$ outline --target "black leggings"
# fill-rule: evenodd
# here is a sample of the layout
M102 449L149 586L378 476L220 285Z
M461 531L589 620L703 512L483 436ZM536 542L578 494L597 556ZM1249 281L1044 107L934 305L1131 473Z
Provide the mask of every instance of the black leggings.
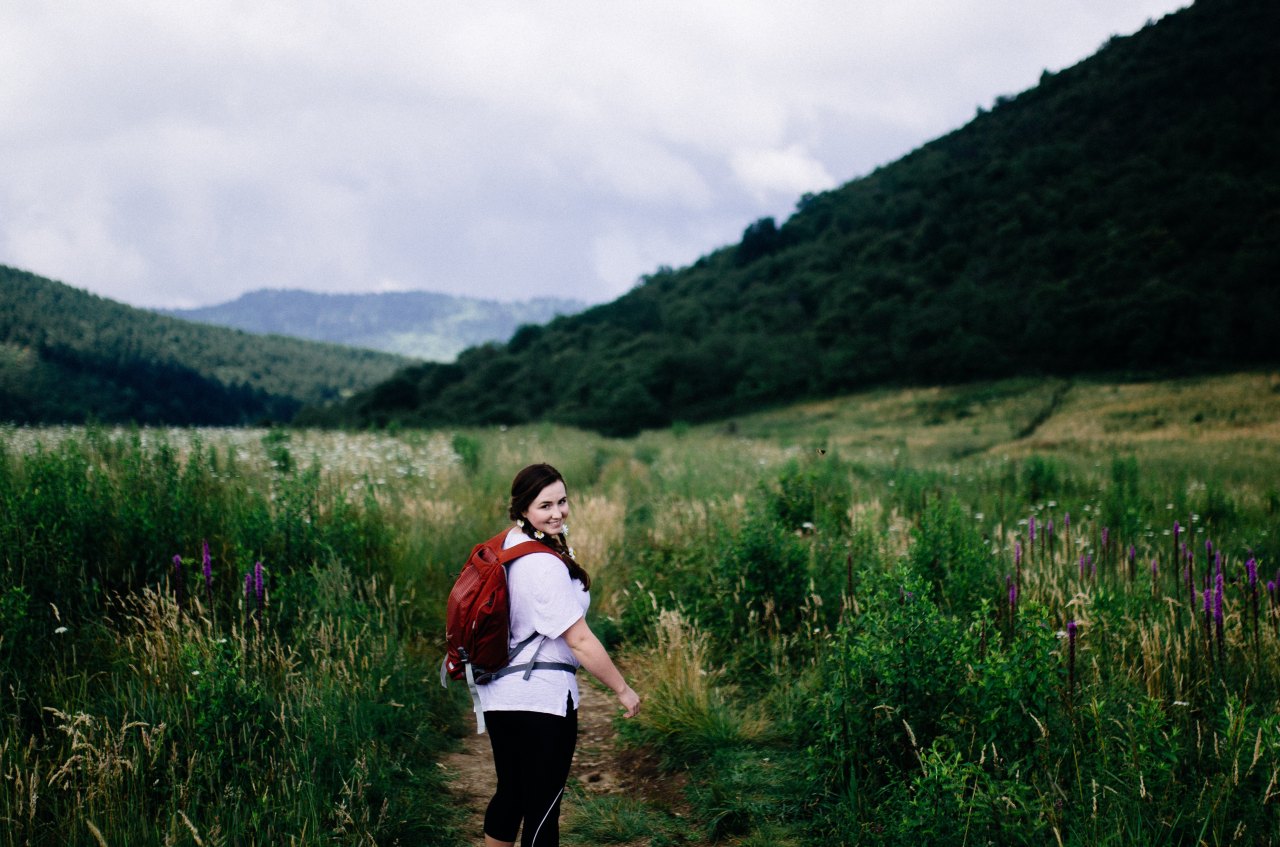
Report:
M577 710L570 708L565 717L535 712L511 711L491 711L484 714L493 751L497 780L496 791L487 808L484 824L484 833L500 841L514 841L523 821L521 847L556 847L559 843L559 819L560 803L576 744L577 728Z

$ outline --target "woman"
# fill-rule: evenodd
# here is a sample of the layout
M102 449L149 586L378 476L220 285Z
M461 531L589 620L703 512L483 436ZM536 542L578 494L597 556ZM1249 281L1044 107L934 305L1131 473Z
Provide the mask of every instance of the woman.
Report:
M512 646L538 633L511 661L513 665L534 660L583 667L616 693L627 719L637 714L640 702L585 621L591 578L575 559L566 539L569 504L563 476L549 464L535 464L520 470L512 484L509 515L516 524L505 539L504 550L533 538L556 551L531 553L512 561L508 567ZM556 847L560 804L576 743L579 690L575 674L565 670L535 669L529 675L513 672L478 688L494 756L498 787L487 808L484 825L486 847L512 847L523 824L521 847Z

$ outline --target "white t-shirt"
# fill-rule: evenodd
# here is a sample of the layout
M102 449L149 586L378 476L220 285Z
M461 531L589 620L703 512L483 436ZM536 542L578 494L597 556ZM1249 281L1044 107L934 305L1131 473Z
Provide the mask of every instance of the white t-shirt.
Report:
M510 603L510 647L514 647L535 632L541 634L512 659L512 665L527 662L547 636L537 656L537 661L561 662L581 666L562 636L569 627L585 616L591 598L580 580L571 579L563 561L550 553L539 552L520 557L508 564L508 584ZM482 709L486 711L532 711L564 716L567 712L567 700L571 696L575 709L580 704L576 675L562 670L538 669L526 681L523 672L510 674L478 687ZM512 528L504 542L505 550L529 539L519 528Z

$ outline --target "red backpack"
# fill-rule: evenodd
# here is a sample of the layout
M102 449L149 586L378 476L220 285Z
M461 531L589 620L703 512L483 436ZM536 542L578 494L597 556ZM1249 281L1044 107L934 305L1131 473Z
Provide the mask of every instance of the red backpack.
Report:
M531 539L504 550L503 545L509 530L505 530L494 537L474 547L451 591L446 606L446 638L447 652L441 666L441 685L447 687L448 679L465 680L471 693L480 734L484 732L484 722L477 687L509 674L522 671L527 680L535 669L549 669L576 672L576 666L565 663L536 661L541 643L531 659L518 665L511 665L510 660L539 635L535 633L514 647L510 646L510 617L507 571L508 563L522 556L537 552L556 553L546 545Z

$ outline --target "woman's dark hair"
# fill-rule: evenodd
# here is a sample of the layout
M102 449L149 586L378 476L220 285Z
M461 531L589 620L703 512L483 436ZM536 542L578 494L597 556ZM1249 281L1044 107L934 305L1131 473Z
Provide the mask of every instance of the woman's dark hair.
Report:
M565 482L559 471L549 464L541 463L527 466L516 475L512 483L509 516L511 520L524 523L521 530L532 539L535 530L523 517L540 492L556 482ZM549 535L536 539L551 548L565 564L571 577L581 581L586 591L590 588L591 580L586 570L576 561L563 534Z

